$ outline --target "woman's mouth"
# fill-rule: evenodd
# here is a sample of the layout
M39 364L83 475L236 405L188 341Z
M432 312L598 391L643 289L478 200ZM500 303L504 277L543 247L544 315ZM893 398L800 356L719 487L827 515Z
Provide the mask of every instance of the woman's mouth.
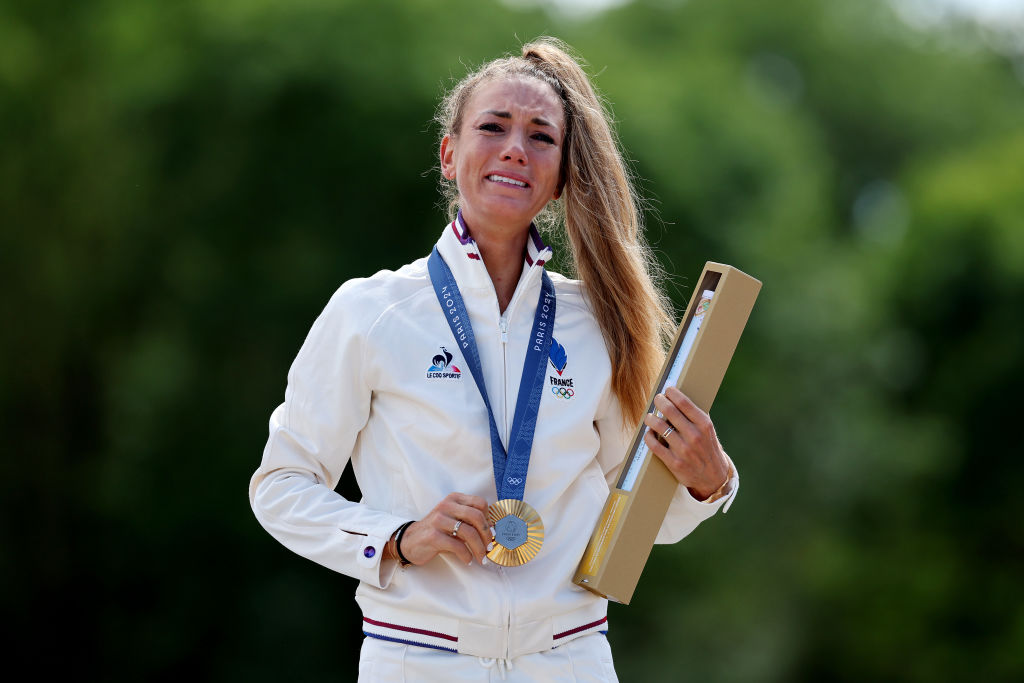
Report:
M498 174L492 174L485 177L489 181L521 187L530 187L527 182L507 176Z

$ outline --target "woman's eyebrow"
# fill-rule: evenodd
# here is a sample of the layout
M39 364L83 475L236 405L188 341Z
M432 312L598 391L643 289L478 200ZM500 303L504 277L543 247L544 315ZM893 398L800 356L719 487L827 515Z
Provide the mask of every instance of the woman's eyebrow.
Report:
M512 117L511 113L507 111L487 110L482 113L485 114L492 115L499 118L507 119L511 119ZM542 118L535 117L530 121L537 125L555 128L555 126Z

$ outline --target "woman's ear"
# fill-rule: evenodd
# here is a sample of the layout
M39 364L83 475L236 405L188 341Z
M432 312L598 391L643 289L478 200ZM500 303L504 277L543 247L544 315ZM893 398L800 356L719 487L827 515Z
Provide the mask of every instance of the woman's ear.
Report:
M443 177L449 180L454 180L456 176L456 172L454 160L454 149L455 147L450 134L446 134L443 138L440 145L440 156L441 168Z

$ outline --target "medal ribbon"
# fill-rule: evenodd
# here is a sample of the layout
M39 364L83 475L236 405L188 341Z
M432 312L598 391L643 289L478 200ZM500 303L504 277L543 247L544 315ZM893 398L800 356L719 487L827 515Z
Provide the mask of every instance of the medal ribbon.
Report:
M529 345L524 363L507 453L502 444L487 392L479 353L466 307L453 274L435 247L428 261L429 274L434 290L456 342L462 350L488 412L493 466L498 500L509 499L523 500L527 473L544 381L545 363L549 353L555 316L555 291L549 276L542 269L542 284L539 296Z

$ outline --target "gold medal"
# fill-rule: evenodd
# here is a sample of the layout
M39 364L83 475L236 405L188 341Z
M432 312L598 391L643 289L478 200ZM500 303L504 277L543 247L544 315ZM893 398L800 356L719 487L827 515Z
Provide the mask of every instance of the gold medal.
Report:
M540 551L544 538L544 528L540 515L528 504L518 499L504 499L489 506L486 517L488 524L495 528L495 541L493 549L487 553L487 558L497 564L509 567L522 565L533 559Z

